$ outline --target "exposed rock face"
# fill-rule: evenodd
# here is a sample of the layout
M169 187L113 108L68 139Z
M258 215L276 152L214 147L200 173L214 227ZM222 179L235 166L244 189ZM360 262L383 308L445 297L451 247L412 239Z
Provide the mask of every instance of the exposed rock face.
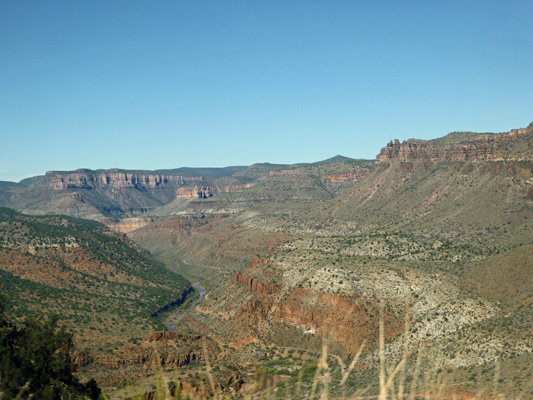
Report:
M286 339L287 326L297 330L302 338L319 337L327 337L337 342L347 353L355 353L363 340L372 347L378 335L380 307L376 299L365 297L355 293L329 293L298 287L290 287L282 278L277 275L280 271L265 258L253 258L248 268L233 274L233 283L245 288L253 297L237 310L237 316L245 320L249 318L251 323L260 325L257 320L266 320L273 325L269 334L271 338L279 337L280 343ZM403 331L403 323L392 310L385 308L384 317L387 326L386 337L391 339ZM273 280L281 281L283 284L272 284ZM290 340L296 340L293 344L298 345L297 341L294 337Z
M116 382L123 378L120 374L127 371L135 376L145 376L150 369L157 370L162 367L174 368L190 364L195 361L203 360L207 357L214 360L220 349L215 342L199 335L182 335L169 332L154 332L145 338L143 342L137 345L126 345L120 348L111 355L101 354L89 355L83 352L75 355L74 360L77 365L96 367L98 381L107 384Z
M67 173L50 171L45 174L45 178L52 189L57 190L62 190L70 188L78 188L89 189L99 187L107 187L117 189L137 189L146 188L154 189L163 187L167 185L183 185L189 182L203 181L203 177L186 177L177 175L141 174L136 174L125 172L119 170L97 171L93 171L89 169L81 169Z
M295 325L301 328L304 333L328 336L343 344L351 352L355 352L363 339L371 343L375 341L379 327L379 304L366 298L363 302L358 294L313 293L301 288L295 288L286 299L274 306L273 320L282 323ZM386 308L384 317L387 322L386 339L392 338L402 332L404 326ZM310 298L317 302L309 302Z
M377 157L377 161L388 161L394 159L404 160L421 159L481 159L492 158L494 155L494 150L490 140L488 138L483 140L479 139L474 143L439 146L435 146L425 141L411 139L401 143L396 139L388 143L386 147L382 149L380 153Z
M402 142L397 139L388 143L386 147L382 148L380 152L377 156L377 161L382 162L387 162L395 159L404 161L417 159L422 160L455 159L461 160L470 159L498 159L508 154L502 151L503 147L510 142L524 140L533 135L533 122L526 128L513 130L508 133L502 134L493 134L481 135L472 139L451 143L410 139Z
M49 171L45 175L27 179L21 184L0 181L0 205L17 209L30 214L63 214L97 220L114 220L122 218L135 217L151 212L153 216L158 214L155 209L163 208L162 213L175 212L185 208L189 200L204 199L221 192L228 192L241 190L251 187L254 182L252 177L234 175L247 167L227 167L225 168L182 168L167 170L145 171L112 169L102 170L79 169L74 171Z
M100 221L113 230L122 233L129 233L135 230L145 226L153 222L155 220L152 218L138 218L135 217L131 218L125 218L118 221L104 220Z
M193 187L180 187L177 191L176 197L186 199L203 199L207 198L212 197L216 190L211 187L201 187L195 186Z
M249 188L255 185L255 183L246 183L248 184L236 185L228 185L222 188L221 192L232 192Z
M256 278L252 278L239 272L235 272L233 275L233 282L243 285L251 292L255 294L266 294L278 292L280 291L280 287L274 284L270 284L262 282Z
M79 374L85 379L94 378L103 387L113 388L120 382L136 382L153 375L160 376L162 369L168 372L190 365L194 366L207 360L217 365L222 351L215 341L199 335L185 335L168 332L154 332L149 335L139 344L127 344L118 348L111 354L100 354L90 355L86 353L78 353L73 355L73 359L76 365L84 368ZM245 382L241 373L234 367L222 367L211 371L209 379L214 388L221 393L227 394L237 392ZM207 399L211 386L206 377L198 386L198 379L194 380L194 384L185 376L180 382L181 392L189 398ZM156 399L156 392L146 392L143 398ZM169 388L174 391L175 385Z
M352 171L347 171L337 172L329 174L322 176L322 179L327 180L334 183L340 183L349 180L355 182L365 177L369 172L368 170L356 170Z
M263 267L269 265L269 263L267 259L259 257L252 257L249 265L251 267Z

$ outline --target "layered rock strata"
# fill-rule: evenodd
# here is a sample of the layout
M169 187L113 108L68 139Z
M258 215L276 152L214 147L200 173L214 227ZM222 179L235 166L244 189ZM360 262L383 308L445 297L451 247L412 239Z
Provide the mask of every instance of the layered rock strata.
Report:
M329 174L322 176L322 179L327 180L333 183L339 183L347 181L351 181L356 182L361 179L365 177L369 172L368 170L356 170L352 171L345 171L337 172Z
M131 189L148 188L152 189L159 188L169 185L183 185L190 182L195 182L202 181L203 177L188 177L176 175L144 174L137 174L121 171L116 169L105 171L93 171L89 169L79 169L75 171L66 173L50 171L45 174L45 178L52 189L57 190L61 190L75 188L89 189L99 187L107 187L117 189Z
M217 189L210 187L201 187L195 186L193 187L182 187L177 190L176 197L184 199L203 199L208 198L213 196Z
M505 155L501 150L506 145L514 141L527 140L527 138L533 136L533 122L526 128L518 129L502 134L489 134L481 135L470 140L460 141L456 143L451 143L411 139L401 142L397 139L389 142L386 147L382 148L376 158L378 162L387 162L393 160L428 160L451 159L461 160L472 159L498 159Z

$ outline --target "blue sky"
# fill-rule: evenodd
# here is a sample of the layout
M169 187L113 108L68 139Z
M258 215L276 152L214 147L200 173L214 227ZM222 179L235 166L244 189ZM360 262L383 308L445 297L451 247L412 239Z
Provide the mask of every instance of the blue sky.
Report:
M248 165L257 162L288 163L317 161L339 154L356 158L373 158L390 139L435 138L456 130L504 132L533 122L533 32L533 2L529 0L503 1L207 1L70 1L37 2L0 0L0 180L16 180L54 170L114 168L151 169L204 166Z

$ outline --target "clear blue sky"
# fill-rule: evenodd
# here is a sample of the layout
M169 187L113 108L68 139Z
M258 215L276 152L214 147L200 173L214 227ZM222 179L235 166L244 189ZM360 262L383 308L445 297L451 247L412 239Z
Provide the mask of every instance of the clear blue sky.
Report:
M317 161L339 154L356 158L373 158L391 138L434 138L458 130L502 132L528 125L533 119L533 1L311 1L38 1L0 0L0 180L15 180L53 170L114 168L151 169L203 166L247 165L257 162L288 163Z

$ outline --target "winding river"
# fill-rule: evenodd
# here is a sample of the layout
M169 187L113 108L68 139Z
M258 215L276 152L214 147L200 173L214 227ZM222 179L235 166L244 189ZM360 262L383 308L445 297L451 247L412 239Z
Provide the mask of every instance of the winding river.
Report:
M185 309L177 313L170 316L167 320L165 325L168 331L175 333L179 333L175 327L176 322L199 301L205 296L207 292L205 288L200 284L196 282L191 282L193 287L198 291L199 297L190 302Z

